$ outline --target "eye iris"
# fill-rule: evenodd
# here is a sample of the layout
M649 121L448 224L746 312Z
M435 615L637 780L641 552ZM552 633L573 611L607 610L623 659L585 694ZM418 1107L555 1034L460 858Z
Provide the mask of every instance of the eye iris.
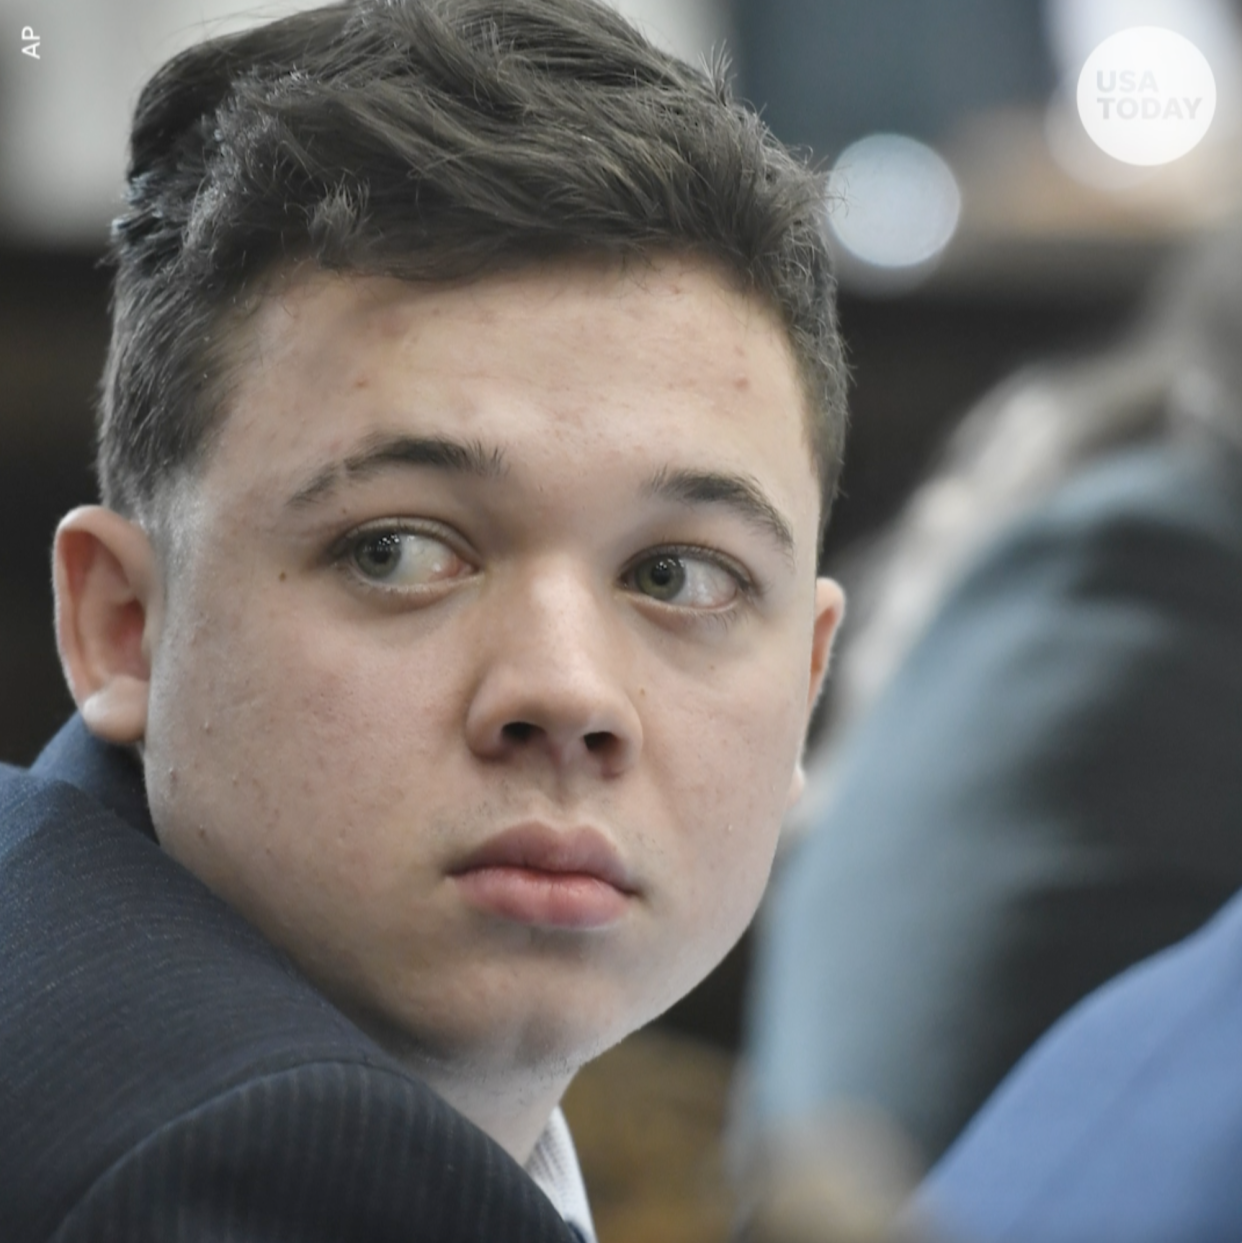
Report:
M668 599L678 595L685 583L685 568L679 559L668 556L662 556L652 560L641 567L637 577L640 587L650 594L662 599Z
M368 539L358 546L355 556L356 563L363 572L373 577L382 578L390 574L399 562L401 555L401 536L395 533L387 533Z

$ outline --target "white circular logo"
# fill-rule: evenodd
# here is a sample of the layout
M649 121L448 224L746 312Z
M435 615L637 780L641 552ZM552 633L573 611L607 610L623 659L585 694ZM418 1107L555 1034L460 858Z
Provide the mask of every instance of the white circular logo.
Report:
M1210 65L1198 48L1184 36L1161 27L1135 27L1116 33L1100 43L1088 57L1077 82L1077 107L1088 136L1109 155L1128 164L1152 166L1176 160L1194 148L1207 132L1216 109L1216 84Z

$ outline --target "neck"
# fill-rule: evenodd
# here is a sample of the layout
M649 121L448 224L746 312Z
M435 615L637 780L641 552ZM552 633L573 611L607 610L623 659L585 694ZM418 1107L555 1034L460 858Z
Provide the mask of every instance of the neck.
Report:
M527 1084L508 1091L469 1079L437 1075L424 1064L402 1059L412 1072L425 1080L441 1097L493 1139L521 1165L525 1165L569 1082L569 1077L550 1083Z
M435 1056L413 1042L408 1034L373 1016L347 1011L355 1023L391 1056L431 1087L439 1096L501 1146L520 1166L526 1163L578 1066L561 1063L554 1066L498 1066L493 1062Z

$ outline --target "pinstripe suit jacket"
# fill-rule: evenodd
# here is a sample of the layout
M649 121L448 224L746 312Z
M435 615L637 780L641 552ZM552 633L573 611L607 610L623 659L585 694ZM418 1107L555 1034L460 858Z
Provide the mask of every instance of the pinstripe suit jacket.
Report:
M110 1241L121 1243L328 1243L388 1242L567 1243L575 1237L540 1191L504 1151L374 1045L310 986L269 942L157 847L137 766L127 752L94 740L75 716L28 771L0 765L0 1238L6 1243Z

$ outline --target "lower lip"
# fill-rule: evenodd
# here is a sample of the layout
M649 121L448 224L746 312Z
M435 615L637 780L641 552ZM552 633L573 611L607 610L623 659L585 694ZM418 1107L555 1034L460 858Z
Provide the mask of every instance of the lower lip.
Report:
M474 869L455 876L461 891L470 904L491 914L525 925L570 929L590 929L610 925L623 915L629 900L628 895L607 882L589 874L544 872L515 866L496 866Z

